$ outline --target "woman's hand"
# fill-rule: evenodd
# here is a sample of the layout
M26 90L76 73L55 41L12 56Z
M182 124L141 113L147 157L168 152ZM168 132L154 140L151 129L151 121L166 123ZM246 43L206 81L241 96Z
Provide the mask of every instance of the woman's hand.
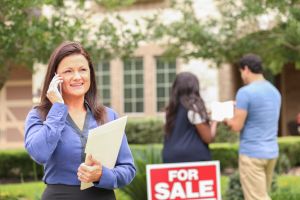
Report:
M60 103L64 103L64 101L60 92L58 89L59 85L63 82L62 76L61 78L60 76L56 74L53 78L52 81L51 81L46 95L48 99L49 99L52 104L54 104L56 102Z
M91 154L88 154L87 157L86 162L81 164L78 169L78 171L77 176L78 174L78 179L82 182L88 183L91 182L97 182L100 180L102 173L102 167L101 163L93 158Z

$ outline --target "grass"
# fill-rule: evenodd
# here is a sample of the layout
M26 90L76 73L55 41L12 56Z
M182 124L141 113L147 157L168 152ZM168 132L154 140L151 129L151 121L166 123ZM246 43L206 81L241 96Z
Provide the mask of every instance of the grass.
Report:
M229 182L229 178L226 176L222 176L221 179L221 192L222 196L224 196L227 189L227 186Z
M0 197L6 194L7 195L11 195L15 197L19 197L21 196L23 197L18 199L27 200L38 200L46 185L42 182L31 182L29 183L13 184L9 184L1 185L0 188ZM277 180L278 185L278 189L276 193L276 198L273 199L282 199L281 196L286 196L287 194L285 193L294 194L299 194L300 192L300 178L297 176L290 176L282 175L284 176L279 176ZM222 176L221 181L221 190L222 196L224 195L228 184L229 178L225 176ZM118 190L115 191L117 199L118 200L130 200L122 191ZM14 198L17 199L19 198Z
M275 192L271 194L272 200L299 200L300 198L300 180L299 176L279 176L277 180L278 188Z
M290 192L295 193L300 193L300 177L298 176L278 176L277 182L278 184L278 188L281 189L288 189Z
M28 183L10 184L2 184L0 187L0 200L2 196L11 196L16 197L12 199L29 200L36 200L40 199L41 195L44 190L46 186L43 182L32 182ZM117 200L130 200L123 192L119 190L115 190Z
M45 187L45 184L42 182L32 182L28 183L12 184L9 184L1 185L0 190L0 194L12 194L12 196L17 197L21 197L19 196L25 197L21 199L24 200L32 200L39 199L39 198ZM1 195L0 197L1 199Z

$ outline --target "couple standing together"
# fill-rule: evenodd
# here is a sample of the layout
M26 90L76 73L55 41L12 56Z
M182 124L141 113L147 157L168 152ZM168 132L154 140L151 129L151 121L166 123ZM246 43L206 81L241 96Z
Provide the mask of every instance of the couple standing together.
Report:
M263 73L262 61L259 56L252 54L247 54L240 59L239 66L241 77L245 85L238 90L235 101L234 117L231 119L225 119L224 123L236 132L240 132L239 161L239 168L240 178L245 200L270 200L268 193L271 185L273 173L279 152L277 140L278 125L281 103L281 96L278 90L268 81L264 78ZM199 92L199 83L197 77L188 72L178 74L172 86L170 100L166 110L165 138L164 139L163 159L164 163L203 161L211 160L211 157L208 144L212 142L216 134L217 125L217 121L210 121L202 98Z

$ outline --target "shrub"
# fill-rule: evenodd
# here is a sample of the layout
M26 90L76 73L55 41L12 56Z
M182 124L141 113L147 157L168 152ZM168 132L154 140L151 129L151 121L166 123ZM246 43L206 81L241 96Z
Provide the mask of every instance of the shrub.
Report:
M43 167L35 163L29 156L25 150L18 150L14 151L2 150L0 153L0 179L13 178L21 180L23 179L40 179L43 174ZM295 166L300 165L299 152L300 154L300 137L287 137L285 138L279 138L280 156L277 164L276 171L280 173L287 172L290 168ZM209 145L212 153L213 160L219 160L221 165L221 170L228 168L236 169L238 165L238 144L220 143L216 143ZM135 156L137 151L143 151L149 146L145 145L130 145L130 146ZM157 151L157 155L161 155L162 144L156 144L152 145L153 151Z
M228 187L226 191L226 199L231 200L243 200L244 198L240 182L239 174L240 173L236 172L230 176L229 179Z
M282 153L281 153L278 158L275 168L275 172L279 174L286 173L291 169L291 163L289 159L286 154Z
M212 155L212 159L215 160L219 160L221 164L221 170L223 170L227 168L237 168L238 164L238 145L236 144L221 143L217 143L215 144L211 144L210 147Z
M131 199L140 200L147 199L147 194L146 173L146 165L149 164L154 164L161 163L161 155L159 151L153 147L149 146L145 149L136 149L136 151L134 151L135 165L137 169L137 173L136 176L132 182L127 186L121 189L122 191L128 195Z
M163 129L164 123L161 119L155 118L150 118L146 119L130 119L127 124L126 126L126 130L125 130L128 140L129 143L134 144L145 144L162 143L163 141L163 137L164 133ZM235 133L222 123L221 122L218 126L216 135L215 142L226 142L233 143L237 142L239 137L237 133Z
M214 142L218 143L222 143L226 142L231 143L235 143L237 142L239 138L239 134L234 132L229 129L229 127L222 123L218 124L216 136Z
M37 179L42 177L43 173L43 168L32 160L26 151L22 150L10 150L6 151L0 151L0 178L16 178L20 179L21 183L26 178L37 180Z
M240 177L238 171L236 171L236 172L231 175L230 175L229 179L228 188L227 188L225 196L226 196L226 199L231 200L244 200L244 197L241 184L240 181ZM272 180L271 190L272 192L276 192L278 187L277 184L277 176L275 173Z
M298 136L290 136L288 137L283 137L279 138L279 142L280 154L282 154L286 155L289 161L291 166L300 166L300 159L299 155L300 149L300 137Z
M126 126L126 130L125 130L127 138L129 143L134 144L145 144L158 143L162 143L163 139L163 124L162 120L156 119L144 119L142 120L129 120Z

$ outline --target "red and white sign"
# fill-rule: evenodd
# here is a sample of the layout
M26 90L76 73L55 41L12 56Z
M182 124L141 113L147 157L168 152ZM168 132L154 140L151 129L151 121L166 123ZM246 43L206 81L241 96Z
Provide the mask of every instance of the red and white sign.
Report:
M219 161L207 161L203 162L189 162L185 163L163 164L147 165L147 184L148 200L216 200L221 200L220 181L220 168Z

